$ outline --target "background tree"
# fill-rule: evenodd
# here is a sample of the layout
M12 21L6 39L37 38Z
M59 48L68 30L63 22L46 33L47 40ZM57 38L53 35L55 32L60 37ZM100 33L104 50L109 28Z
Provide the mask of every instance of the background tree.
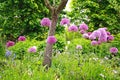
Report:
M72 11L70 12L68 12L68 14L75 23L77 24L81 22L85 22L85 23L89 24L90 30L91 31L95 30L93 29L98 29L100 27L107 27L110 31L110 32L115 34L120 32L120 23L119 25L120 21L120 0L72 0Z
M2 33L7 36L7 38L11 40L16 38L21 35L29 35L31 37L38 37L40 41L41 40L46 38L46 34L47 34L45 30L46 30L46 28L42 28L40 24L40 19L42 19L44 17L48 17L50 16L50 12L49 11L44 5L45 5L43 0L0 0L0 28L4 29L3 30ZM38 35L39 33L39 37Z

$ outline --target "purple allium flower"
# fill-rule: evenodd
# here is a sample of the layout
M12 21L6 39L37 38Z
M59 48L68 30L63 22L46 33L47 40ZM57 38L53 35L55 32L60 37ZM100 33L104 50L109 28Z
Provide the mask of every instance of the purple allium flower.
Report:
M103 28L99 28L101 29L97 29L101 32L101 34L98 40L102 42L107 42L107 33L105 29Z
M63 18L60 23L60 25L63 25L68 24L66 25L70 24L70 20L67 18Z
M90 40L93 40L100 37L101 34L99 30L94 30L96 31L93 31L89 37Z
M68 31L75 32L79 31L78 30L78 27L75 25L71 25L70 27L69 25Z
M52 44L56 43L57 42L57 38L56 40L55 36L48 36L47 41L47 43Z
M95 37L99 38L101 34L102 33L98 30L96 30L92 33L96 36Z
M108 35L107 40L107 41L111 41L115 39L114 38L112 35Z
M37 47L35 46L33 46L29 48L28 51L28 52L33 53L37 52Z
M8 47L14 46L15 42L12 41L8 41L6 44L7 48Z
M97 41L91 41L91 45L95 46L99 44L98 43Z
M84 31L88 30L88 26L84 23L83 23L81 24L80 24L79 28L80 30L84 30Z
M25 41L26 40L25 36L19 36L18 41Z
M44 26L50 27L51 25L51 20L48 18L43 18L41 21L41 25Z
M84 30L80 30L80 33L83 34L86 32Z
M6 52L5 56L8 57L12 54L12 52L8 50L6 50Z
M94 33L91 33L91 35L89 37L90 40L92 40L96 39L96 35L95 37Z
M107 28L105 27L97 29L100 30L105 30L106 32Z
M118 54L118 49L115 47L111 47L110 49L110 53L113 53L111 54L116 55L117 52Z
M81 45L77 45L76 48L76 49L80 49L81 51L82 47Z
M101 43L101 41L97 41L97 44L100 45Z
M107 31L107 35L110 35L111 33Z
M91 35L92 33L93 32L88 32L88 35Z
M88 39L89 37L90 36L86 33L85 33L81 36L84 36L82 37Z

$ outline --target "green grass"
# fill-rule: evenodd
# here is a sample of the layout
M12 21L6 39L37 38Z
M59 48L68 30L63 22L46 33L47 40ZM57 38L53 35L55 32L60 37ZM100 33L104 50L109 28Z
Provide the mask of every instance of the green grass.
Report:
M0 70L1 70L0 76L1 80L119 80L120 78L120 67L115 64L114 65L114 61L118 58L107 59L109 60L107 60L103 58L99 58L94 54L87 55L85 54L80 54L80 58L77 53L75 54L66 53L58 54L55 56L53 56L53 62L51 68L47 71L46 72L45 67L42 66L42 60L43 60L41 55L26 53L23 60L11 60L11 57L9 60L5 59L2 59L1 62L3 65L0 66ZM114 72L117 71L117 73Z

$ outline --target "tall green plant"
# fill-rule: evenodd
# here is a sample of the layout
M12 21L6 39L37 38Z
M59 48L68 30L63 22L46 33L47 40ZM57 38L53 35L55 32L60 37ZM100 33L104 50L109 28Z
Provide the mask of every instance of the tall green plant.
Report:
M2 36L2 29L0 29L0 57L3 57L5 54L5 43L4 45L5 38L6 37Z

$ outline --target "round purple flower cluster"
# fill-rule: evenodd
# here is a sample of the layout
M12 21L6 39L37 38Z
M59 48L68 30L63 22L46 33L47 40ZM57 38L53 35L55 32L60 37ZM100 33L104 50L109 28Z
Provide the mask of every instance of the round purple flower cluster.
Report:
M33 53L37 52L37 47L35 46L33 46L29 48L28 51L28 52Z
M70 20L67 18L63 18L60 23L60 25L65 25L68 24L66 25L70 24Z
M79 28L80 30L84 30L84 31L88 30L88 26L84 23L83 23L81 24L80 24Z
M73 32L77 32L78 31L78 27L75 25L71 25L70 27L69 25L68 31Z
M115 47L111 47L110 49L110 53L114 55L116 55L117 52L118 54L118 49Z
M76 48L77 49L81 50L82 48L82 46L81 45L77 45Z
M15 45L15 42L11 41L8 41L6 44L7 47L10 47Z
M40 23L41 23L42 26L50 27L51 25L51 20L48 18L43 18Z
M57 42L57 38L56 40L55 36L48 36L47 41L47 43L52 44L56 43Z
M19 36L18 41L25 41L26 40L25 36Z
M99 43L97 41L91 41L91 45L95 46Z

